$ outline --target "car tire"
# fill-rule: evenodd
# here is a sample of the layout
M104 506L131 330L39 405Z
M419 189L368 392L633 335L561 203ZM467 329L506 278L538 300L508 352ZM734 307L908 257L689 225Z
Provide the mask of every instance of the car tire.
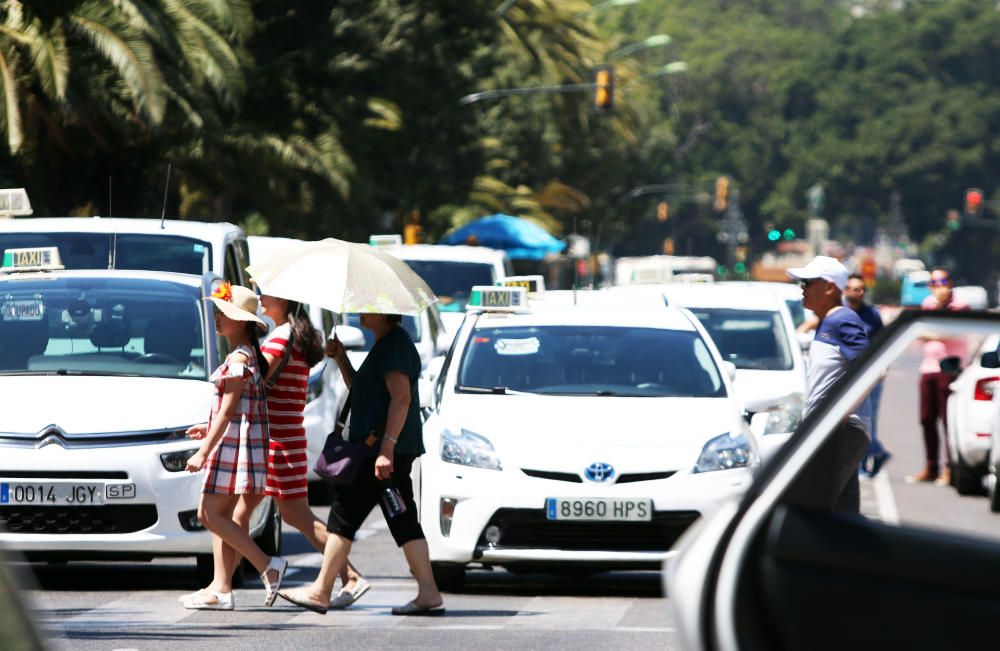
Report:
M963 495L983 495L982 476L966 464L959 455L956 461L952 464L951 475L951 480L958 494Z
M465 564L449 563L443 563L431 562L433 576L436 584L439 590L447 592L457 592L461 591L465 584L466 572Z
M279 509L275 500L272 499L269 512L268 512L266 525L263 530L254 540L260 549L269 556L280 556L282 539L282 521Z

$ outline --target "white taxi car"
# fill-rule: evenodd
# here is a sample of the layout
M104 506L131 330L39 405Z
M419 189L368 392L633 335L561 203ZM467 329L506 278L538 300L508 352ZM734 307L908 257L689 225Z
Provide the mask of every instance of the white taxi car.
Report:
M0 220L0 250L23 248L56 247L60 252L62 264L68 269L115 269L161 271L200 275L213 272L232 284L250 286L244 269L249 263L248 241L242 229L233 224L135 218L109 218L49 217Z
M435 384L434 408L424 428L426 450L420 465L420 513L438 586L449 589L462 585L467 564L545 569L566 565L585 570L653 565L668 555L671 545L699 516L748 487L757 454L723 361L699 322L684 310L653 304L622 303L601 292L581 292L575 301L565 292L551 292L525 308L525 289L477 287L471 292L469 312Z
M947 399L947 434L949 441L951 480L959 494L974 495L983 493L983 479L987 474L992 444L992 429L995 412L993 401L995 390L1000 381L1000 361L997 357L997 349L1000 342L1000 335L988 335L968 364L950 385L951 392Z
M453 336L464 317L464 308L472 287L478 285L493 285L499 278L511 275L511 263L505 252L485 247L471 246L428 245L424 244L403 245L396 239L396 243L385 246L384 251L404 261L424 280L439 299L438 305L445 329Z
M202 476L185 471L185 463L199 445L185 436L185 429L206 419L214 393L207 377L222 359L224 341L215 334L211 304L199 300L210 293L214 276L127 271L60 270L57 249L5 250L0 278L0 393L5 401L0 436L0 542L32 559L71 560L93 558L149 559L162 556L197 556L200 578L211 580L211 539L197 518ZM263 548L275 554L280 546L281 525L277 510L268 498L255 513L251 531Z

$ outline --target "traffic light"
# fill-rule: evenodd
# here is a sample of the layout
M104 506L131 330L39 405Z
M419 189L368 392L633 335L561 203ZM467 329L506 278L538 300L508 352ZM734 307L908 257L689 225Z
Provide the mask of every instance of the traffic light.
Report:
M968 188L965 193L964 211L967 216L978 216L982 210L983 204L983 191L977 188Z
M595 69L595 89L594 104L596 110L603 111L610 111L614 106L614 70L612 66L600 66Z
M726 210L728 203L729 188L730 182L728 176L720 176L716 179L715 190L715 194L714 209L719 212Z
M790 228L787 228L783 231L782 236L784 240L795 240L796 234L794 230Z
M957 210L949 210L946 215L946 228L951 231L958 231L961 227L961 216Z
M669 204L665 201L660 201L657 207L657 217L658 221L663 222L668 220L669 216Z
M404 244L419 244L422 234L422 228L420 225L420 212L415 210L408 214L404 219L403 234L403 240Z
M781 238L781 231L775 228L773 228L768 231L767 236L769 241L774 242L778 242Z

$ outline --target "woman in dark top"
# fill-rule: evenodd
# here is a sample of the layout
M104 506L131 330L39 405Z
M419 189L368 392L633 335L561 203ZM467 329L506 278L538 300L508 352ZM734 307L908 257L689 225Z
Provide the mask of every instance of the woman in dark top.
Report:
M279 593L285 600L321 614L327 611L337 571L347 559L356 533L374 506L380 504L394 540L403 550L418 587L418 595L406 605L392 609L393 615L439 615L444 613L443 599L433 579L427 544L418 520L410 473L414 460L424 452L417 385L421 367L419 355L410 337L400 325L399 315L361 314L361 326L374 332L376 341L360 368L355 372L339 340L328 341L327 354L335 359L352 396L349 436L351 440L364 440L373 434L377 441L354 483L340 488L334 498L327 525L329 535L319 576L312 584ZM393 517L380 498L388 486L395 487L406 509Z

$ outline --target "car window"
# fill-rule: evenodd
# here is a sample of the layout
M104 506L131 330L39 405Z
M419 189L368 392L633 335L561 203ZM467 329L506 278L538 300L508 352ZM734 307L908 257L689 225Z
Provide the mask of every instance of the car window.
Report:
M242 285L242 276L234 245L229 243L226 247L224 279L234 285Z
M43 233L0 233L0 250L12 248L58 247L63 266L67 269L109 269L109 253L114 245L114 267L118 269L174 272L201 275L212 270L212 244L203 241L174 235L120 233L115 235L96 233L47 232Z
M426 282L441 301L441 309L456 311L463 309L473 285L494 285L494 269L492 264L449 260L405 260L406 264L411 268Z
M649 327L585 326L530 326L479 327L471 334L464 353L458 380L459 387L487 389L502 387L511 390L564 395L614 395L644 397L725 397L725 386L705 344L698 334Z
M735 364L737 369L760 370L789 370L793 368L793 359L787 335L779 312L766 310L750 310L719 308L691 308L691 312L696 316L709 333L724 359Z
M206 379L209 365L205 360L203 304L195 287L144 279L58 277L39 279L22 279L0 283L0 372L7 374L31 373L36 374L125 375Z
M805 322L805 311L801 300L786 300L785 302L791 315L794 326L797 328Z
M249 250L247 241L244 239L236 239L233 243L237 266L241 280L241 284L247 285L247 276L246 269L249 264Z
M346 325L352 326L360 329L364 336L365 340L363 351L369 351L375 342L374 334L369 330L361 326L360 315L356 314L348 314L346 317ZM410 315L403 315L401 325L407 332L415 343L421 341L422 334L422 328L418 320L414 317Z

